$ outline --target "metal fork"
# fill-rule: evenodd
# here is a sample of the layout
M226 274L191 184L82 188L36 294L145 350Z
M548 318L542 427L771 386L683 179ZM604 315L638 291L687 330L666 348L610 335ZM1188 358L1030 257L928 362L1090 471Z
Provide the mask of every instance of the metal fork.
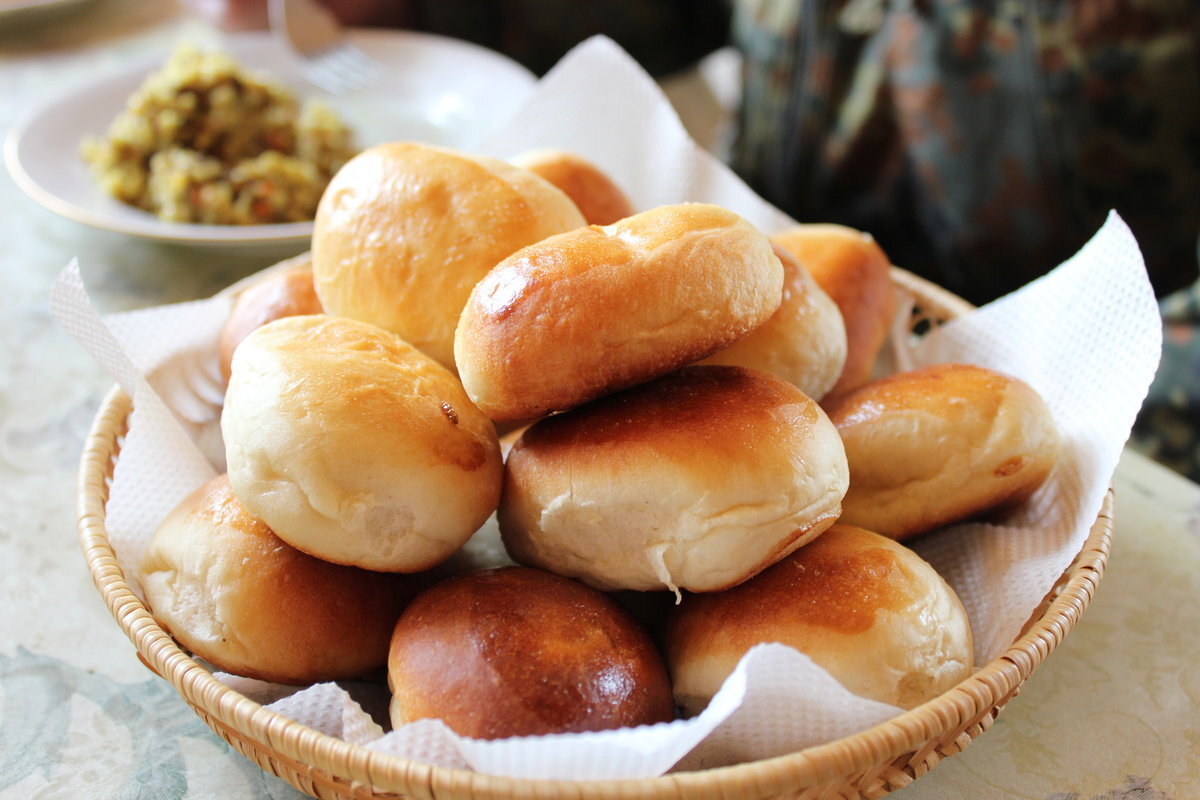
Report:
M316 0L269 0L269 13L271 30L295 55L299 70L309 82L334 94L344 94L365 88L380 78L383 72L382 66L346 40L344 31L335 16Z

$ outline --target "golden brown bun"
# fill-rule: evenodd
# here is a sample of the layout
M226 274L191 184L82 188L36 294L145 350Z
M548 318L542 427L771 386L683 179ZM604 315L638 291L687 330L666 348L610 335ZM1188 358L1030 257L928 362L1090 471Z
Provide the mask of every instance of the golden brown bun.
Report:
M257 329L236 350L222 420L230 480L241 501L290 545L327 560L378 570L409 572L424 570L445 559L473 534L497 506L503 468L493 425L471 404L454 375L395 335L365 323L322 315L284 318Z
M780 642L801 651L856 695L908 709L943 693L970 675L972 668L972 636L966 613L954 590L925 561L904 546L860 528L838 523L809 545L745 583L722 593L687 596L669 615L664 648L672 677L676 701L691 716L704 708L743 655L757 643Z
M1022 502L1046 479L1056 460L1061 443L1051 414L1039 395L1024 382L993 371L969 365L944 364L882 378L840 398L826 409L844 441L852 479L843 504L843 522L863 526L900 541L935 527Z
M224 380L228 381L233 353L238 344L252 331L273 320L289 316L320 314L323 310L314 288L311 264L269 274L239 294L228 319L220 334L218 345L221 370Z
M385 663L390 633L404 605L416 590L410 577L371 572L321 561L284 544L263 522L255 519L236 498L224 474L201 487L180 504L160 525L137 571L154 618L186 648L224 671L273 682L299 684L359 677Z
M595 165L579 156L564 150L530 150L511 159L511 163L535 173L563 191L578 207L589 225L608 225L634 214L635 210L625 195L612 179Z
M738 367L693 366L532 425L510 451L498 520L506 547L516 561L580 579L600 589L717 591L743 581L822 532L837 519L849 477L838 434L816 403L778 377Z
M858 387L870 380L876 358L888 335L896 307L895 290L890 277L890 262L887 256L869 235L848 227L830 224L801 225L772 237L772 241L791 252L808 271L819 286L831 297L842 313L848 341L846 361L840 378L827 394L833 397Z
M536 175L496 159L413 143L392 143L370 148L349 161L333 178L319 203L313 237L313 265L317 292L328 313L366 321L391 330L453 371L453 338L458 316L474 285L501 260L522 247L585 224L582 215L564 193Z
M835 384L842 373L847 353L846 330L838 307L788 251L776 244L773 249L785 269L781 306L764 324L730 346L700 363L743 366L768 372L786 380L818 402Z
M709 204L684 204L656 208L603 228L592 226L547 239L509 256L475 287L460 319L455 344L455 355L466 391L483 412L498 422L534 419L645 381L712 354L763 323L779 307L784 272L766 237L736 214Z
M393 693L390 714L394 727L422 718L439 718L460 735L486 739L615 728L669 721L673 716L671 690L661 658L646 633L609 597L565 578L520 566L473 573L438 584L416 598L396 624L388 662L389 684Z

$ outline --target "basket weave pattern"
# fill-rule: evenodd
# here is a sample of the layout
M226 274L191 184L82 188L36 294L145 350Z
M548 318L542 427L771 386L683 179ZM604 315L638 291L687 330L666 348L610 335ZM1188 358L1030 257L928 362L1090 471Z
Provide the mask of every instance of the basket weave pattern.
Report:
M858 734L785 756L707 771L675 773L650 779L599 781L530 780L496 777L399 759L349 744L306 727L265 708L223 685L175 644L131 590L110 545L105 527L106 503L131 408L130 398L114 387L97 414L83 452L78 490L79 531L86 560L105 602L148 668L171 683L200 718L241 754L303 792L323 800L403 797L494 800L557 798L624 800L795 798L799 800L879 798L920 778L945 758L957 754L990 727L1030 674L1067 635L1089 604L1107 563L1113 526L1111 490L1079 556L1031 617L1020 638L1004 653L950 691L932 701ZM949 319L971 309L964 301L901 270L893 270L894 283L916 299L912 325Z

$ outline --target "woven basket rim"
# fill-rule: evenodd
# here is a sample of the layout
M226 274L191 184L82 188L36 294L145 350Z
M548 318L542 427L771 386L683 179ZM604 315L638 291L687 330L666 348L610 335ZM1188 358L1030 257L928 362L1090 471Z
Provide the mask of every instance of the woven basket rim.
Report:
M425 798L466 797L502 800L532 795L605 799L617 793L626 798L674 798L700 791L712 795L771 796L839 780L890 764L895 758L915 750L932 752L952 731L959 731L1003 704L1068 633L1088 606L1106 566L1113 528L1113 494L1110 488L1080 553L1059 582L1059 592L1038 606L1025 630L1004 653L983 666L951 690L915 708L858 733L797 752L746 763L647 778L580 781L502 777L423 763L376 752L322 733L265 708L217 680L173 641L132 591L110 545L105 524L110 472L133 401L115 385L102 402L85 444L78 481L78 525L81 545L92 576L113 616L137 649L138 656L152 671L170 682L189 703L270 751L345 780L365 784L379 790ZM948 319L973 308L967 302L912 274L893 268L893 280Z

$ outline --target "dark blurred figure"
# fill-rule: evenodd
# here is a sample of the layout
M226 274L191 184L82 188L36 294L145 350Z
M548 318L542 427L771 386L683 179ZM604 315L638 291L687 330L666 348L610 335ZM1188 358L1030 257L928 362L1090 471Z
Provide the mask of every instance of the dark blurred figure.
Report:
M733 164L763 196L800 219L841 222L872 232L896 262L975 302L984 302L1023 285L1078 250L1115 206L1137 235L1159 296L1191 283L1196 274L1196 246L1200 225L1200 4L1183 0L1042 0L1033 3L990 0L830 0L738 0L732 35L745 56L744 102Z

